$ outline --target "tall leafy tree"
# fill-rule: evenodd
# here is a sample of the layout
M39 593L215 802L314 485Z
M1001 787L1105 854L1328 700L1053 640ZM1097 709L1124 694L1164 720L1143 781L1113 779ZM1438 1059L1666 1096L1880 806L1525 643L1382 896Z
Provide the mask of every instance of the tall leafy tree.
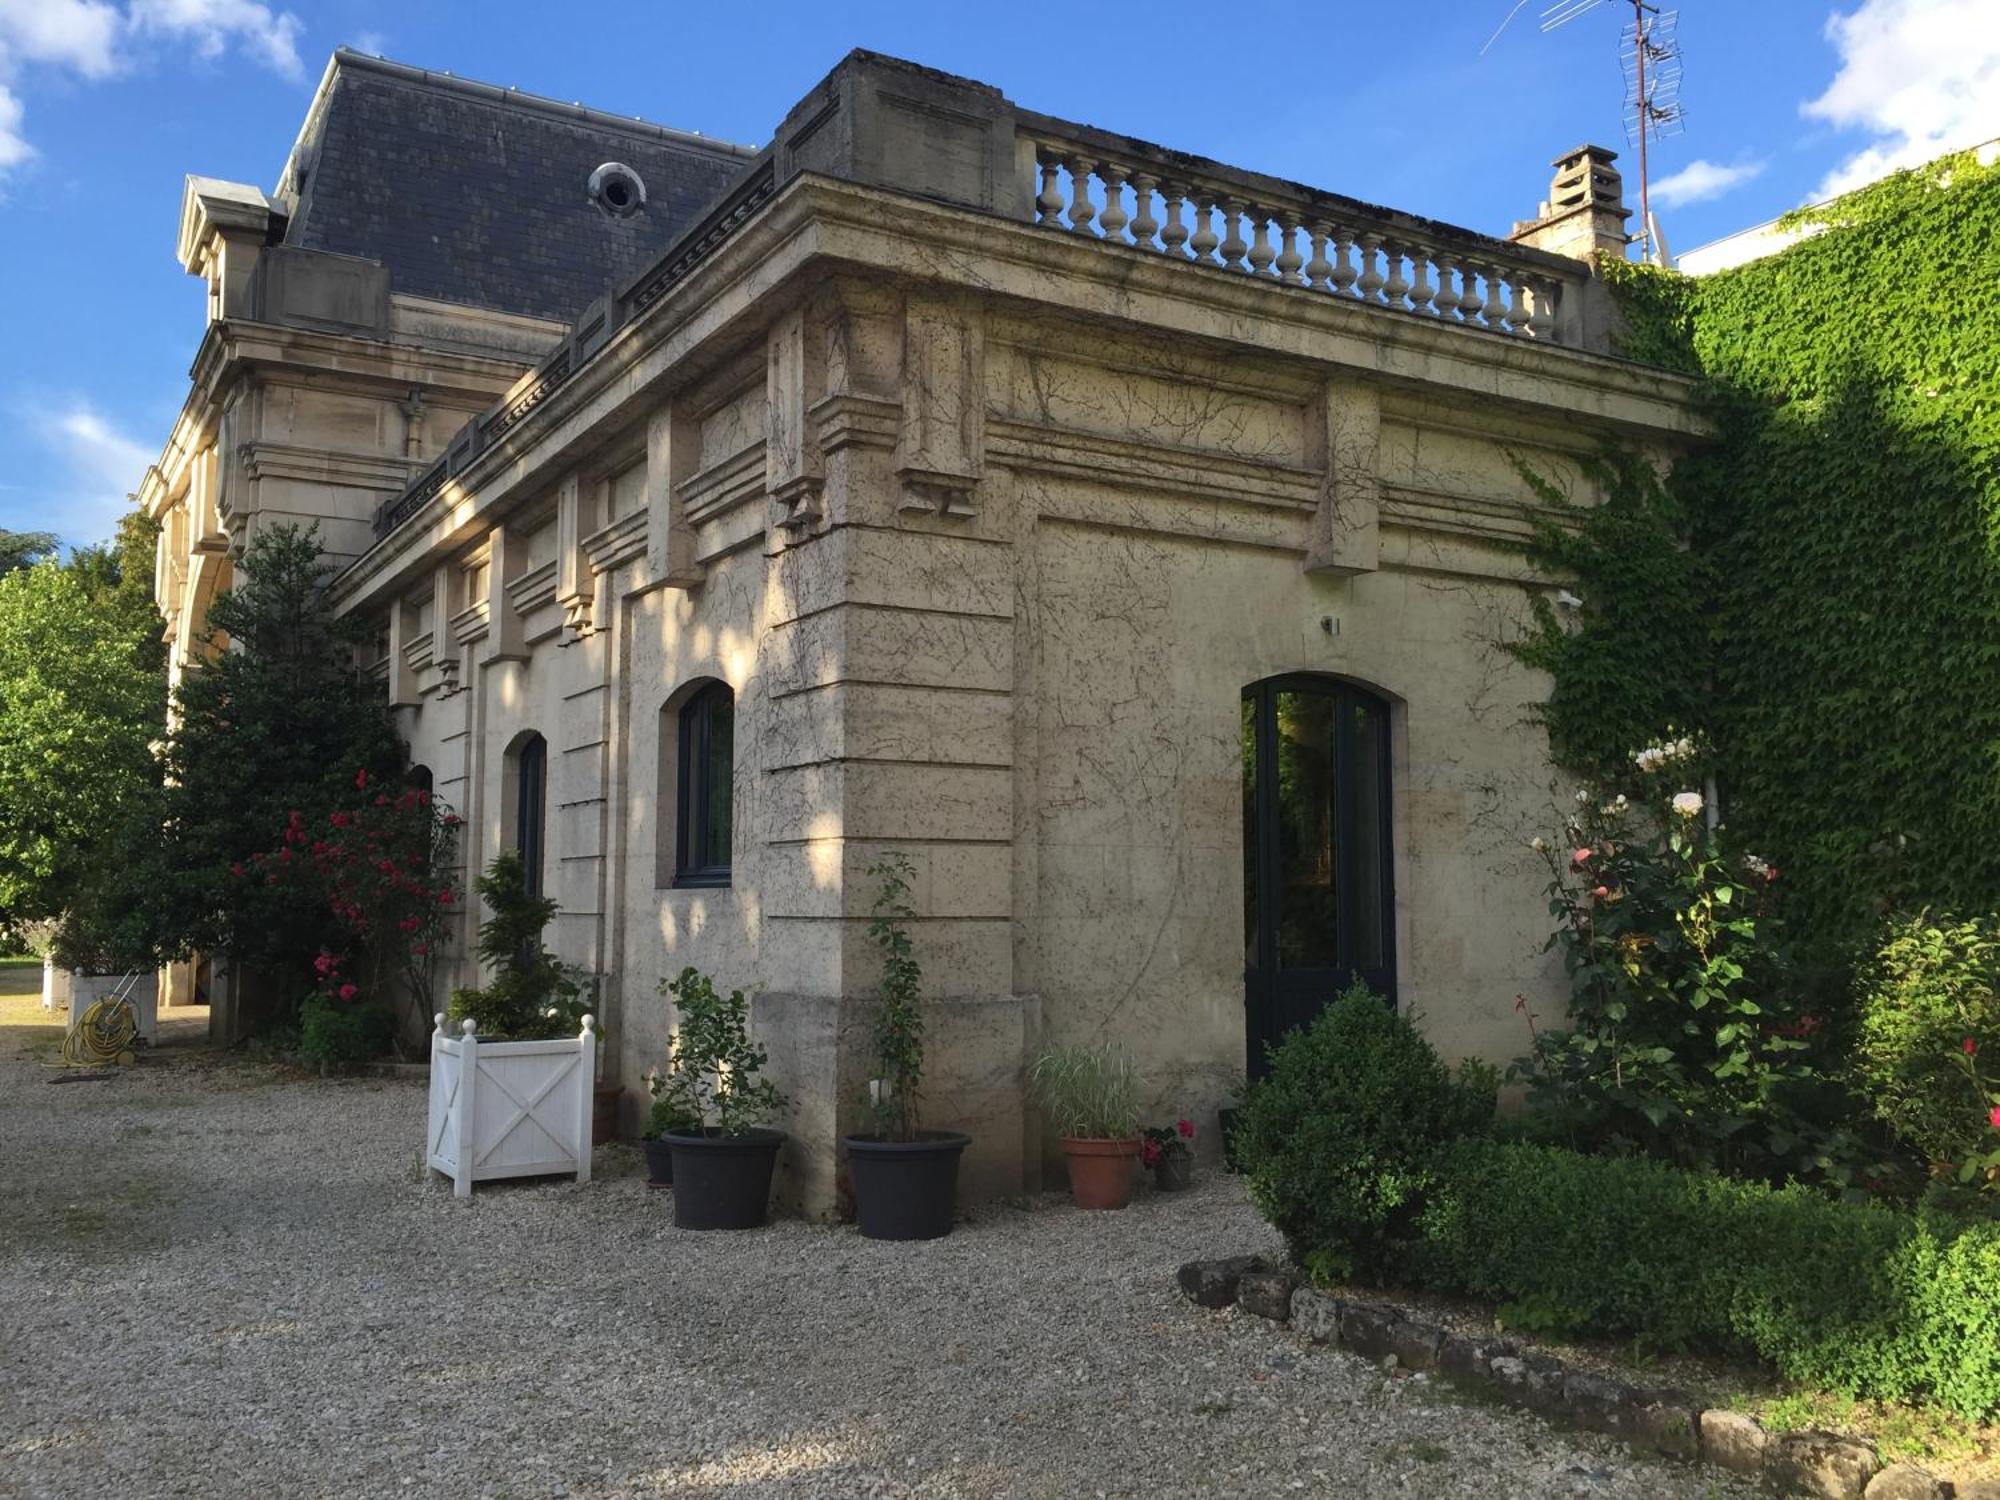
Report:
M89 871L93 847L111 829L121 827L159 783L158 766L149 747L163 732L164 682L148 655L157 634L144 617L100 609L79 571L47 560L0 576L0 929L18 941L26 927L59 917L72 904Z
M58 546L58 537L53 533L41 531L18 532L0 528L0 574L10 573L30 567L55 553Z

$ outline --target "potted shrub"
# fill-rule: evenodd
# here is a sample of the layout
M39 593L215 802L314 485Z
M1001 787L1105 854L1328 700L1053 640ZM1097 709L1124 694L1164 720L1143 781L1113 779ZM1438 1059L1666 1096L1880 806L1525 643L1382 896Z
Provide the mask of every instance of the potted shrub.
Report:
M857 1223L864 1237L892 1240L932 1239L948 1234L953 1226L959 1160L971 1137L959 1132L920 1129L919 1112L924 1045L924 1020L920 998L921 972L906 925L916 914L907 902L912 867L905 856L893 852L867 871L880 882L868 935L882 953L883 971L872 1032L877 1074L870 1082L866 1107L876 1126L873 1132L845 1136L854 1189Z
M1073 1200L1080 1209L1122 1209L1129 1203L1140 1145L1135 1073L1129 1055L1108 1044L1099 1048L1078 1047L1053 1049L1040 1055L1030 1067L1030 1081L1035 1100L1058 1132L1066 1159Z
M1184 1190L1192 1184L1193 1146L1196 1130L1191 1120L1182 1117L1173 1127L1149 1127L1144 1131L1141 1152L1142 1162L1153 1172L1156 1189L1168 1192Z
M498 855L475 885L490 914L479 930L478 953L492 976L486 986L453 991L448 1014L438 1014L432 1038L427 1162L453 1178L457 1195L466 1197L477 1180L573 1172L579 1182L589 1180L597 1037L577 979L540 942L557 904L528 892L519 855L511 851Z
M666 1094L686 1111L686 1123L663 1132L671 1150L675 1225L690 1230L749 1229L765 1223L776 1153L786 1136L761 1124L785 1105L784 1096L769 1079L760 1076L769 1059L765 1049L748 1038L748 1002L739 990L722 1000L707 977L691 966L661 986L677 1004L680 1025L668 1060Z

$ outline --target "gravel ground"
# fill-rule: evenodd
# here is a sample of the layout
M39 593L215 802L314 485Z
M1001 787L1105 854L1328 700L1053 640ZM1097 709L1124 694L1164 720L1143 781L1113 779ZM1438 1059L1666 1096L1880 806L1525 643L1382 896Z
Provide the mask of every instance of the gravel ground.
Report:
M1422 1376L1393 1381L1357 1357L1307 1346L1263 1321L1193 1309L1172 1290L1172 1269L1190 1257L1267 1248L1272 1240L1231 1179L1211 1176L1190 1194L1144 1198L1123 1214L1081 1214L1055 1199L983 1212L944 1242L897 1247L794 1221L740 1236L676 1233L666 1195L645 1190L629 1149L600 1151L597 1182L483 1187L468 1205L418 1170L424 1093L411 1083L305 1081L172 1048L118 1079L53 1087L33 1056L0 1057L0 1493L9 1496L1124 1496L1735 1496L1713 1471L1650 1462L1518 1412L1469 1403Z

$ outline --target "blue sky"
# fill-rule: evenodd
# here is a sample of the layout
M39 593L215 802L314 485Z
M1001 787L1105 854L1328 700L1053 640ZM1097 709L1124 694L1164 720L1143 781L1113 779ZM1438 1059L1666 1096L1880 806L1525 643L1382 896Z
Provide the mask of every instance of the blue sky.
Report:
M73 545L105 537L176 416L202 325L203 294L172 258L182 177L190 172L272 186L330 51L340 45L758 145L790 105L853 45L893 53L993 83L1023 105L1495 233L1533 214L1556 152L1587 140L1625 150L1617 38L1623 6L1607 3L1550 36L1536 29L1547 0L1530 0L1482 55L1514 0L1447 0L1434 4L1115 3L974 7L925 3L517 3L513 0L0 0L0 527L55 530ZM2000 134L2000 0L1683 0L1686 132L1656 148L1655 206L1671 245L1683 250L1895 165Z

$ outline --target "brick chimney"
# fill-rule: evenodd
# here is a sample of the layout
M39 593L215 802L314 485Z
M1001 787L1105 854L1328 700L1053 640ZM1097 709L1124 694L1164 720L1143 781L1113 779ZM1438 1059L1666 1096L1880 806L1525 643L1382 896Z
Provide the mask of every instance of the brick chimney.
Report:
M1583 145L1554 159L1555 171L1548 200L1540 205L1537 219L1516 223L1509 240L1584 261L1600 251L1622 260L1628 240L1624 223L1632 214L1622 201L1622 177L1615 167L1616 153L1600 146Z

